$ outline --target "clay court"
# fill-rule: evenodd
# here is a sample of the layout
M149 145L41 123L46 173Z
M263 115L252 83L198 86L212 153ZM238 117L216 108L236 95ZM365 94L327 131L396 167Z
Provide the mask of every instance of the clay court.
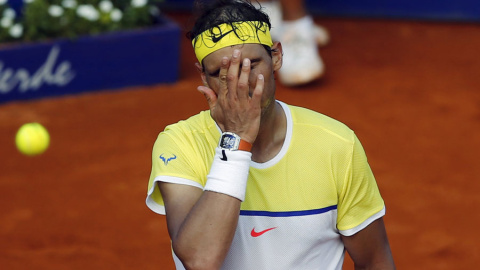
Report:
M277 98L288 103L313 109L340 120L352 128L363 143L387 206L386 225L397 269L476 269L480 263L480 216L477 210L480 206L480 170L478 153L480 149L480 30L478 24L374 19L315 18L317 22L327 27L332 35L331 43L320 51L328 70L322 81L297 89L278 87ZM164 217L154 214L144 205L151 163L151 149L156 136L166 125L188 117L207 108L207 102L195 89L201 82L193 66L194 55L185 37L182 41L181 71L180 80L174 84L132 88L1 104L0 113L0 269L174 269ZM51 146L42 156L24 157L14 148L15 131L25 122L40 122L51 132ZM188 13L171 14L184 30L189 26ZM351 262L347 260L344 269L353 269Z

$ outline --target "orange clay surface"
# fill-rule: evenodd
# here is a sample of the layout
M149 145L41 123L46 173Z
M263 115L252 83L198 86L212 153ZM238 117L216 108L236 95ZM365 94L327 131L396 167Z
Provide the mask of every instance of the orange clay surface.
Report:
M391 246L398 269L476 269L480 263L480 214L480 165L480 33L478 25L404 21L316 18L317 22L329 28L332 39L328 46L320 50L328 70L323 80L298 89L278 87L277 98L288 103L313 109L340 120L353 128L363 144L387 206L386 224ZM180 80L176 84L131 88L118 91L107 91L24 102L11 102L0 106L0 269L173 269L165 218L148 210L144 203L151 164L151 149L157 134L168 124L176 122L207 108L205 98L195 90L201 82L193 64L195 59L188 41L183 37ZM51 146L43 155L35 157L22 156L14 146L15 131L25 122L41 122L51 133ZM188 14L170 14L185 29L190 28ZM351 261L347 258L344 269L353 269Z

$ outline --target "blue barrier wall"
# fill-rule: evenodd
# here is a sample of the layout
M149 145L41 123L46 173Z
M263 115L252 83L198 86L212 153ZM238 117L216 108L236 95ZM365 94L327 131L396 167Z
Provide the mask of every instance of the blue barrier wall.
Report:
M309 10L313 15L351 17L374 18L414 19L440 21L461 21L480 22L480 1L476 0L396 0L392 1L378 0L364 0L360 1L354 0L305 0ZM193 0L166 0L162 6L166 8L187 10L192 8Z
M133 86L143 86L164 83L173 83L177 81L179 76L180 42L180 28L173 22L166 19L157 26L148 28L115 32L94 36L85 36L73 41L65 39L60 39L52 41L8 45L0 49L0 103L16 100L24 100L108 89L117 89Z

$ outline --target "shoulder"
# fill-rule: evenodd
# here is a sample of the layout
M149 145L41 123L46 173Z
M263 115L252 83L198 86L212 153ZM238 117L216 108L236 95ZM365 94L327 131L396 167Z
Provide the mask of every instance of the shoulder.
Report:
M198 114L190 117L189 118L167 126L165 128L158 136L155 143L155 147L161 146L163 148L176 148L178 147L186 149L194 149L197 147L209 148L212 144L215 145L218 141L220 134L214 121L211 117L209 111L203 111Z
M186 119L170 125L166 126L164 130L159 134L158 139L169 138L175 141L180 142L184 140L192 140L201 141L206 139L210 137L219 135L219 132L214 120L211 117L209 111L203 111L199 113Z
M340 121L318 112L305 108L291 105L287 105L291 112L292 117L293 127L296 132L305 132L310 134L314 134L318 136L322 136L328 138L335 139L345 142L343 143L353 144L355 140L355 135L353 130L346 125Z
M176 123L167 126L163 132L169 133L180 132L186 132L201 133L211 129L215 129L216 127L215 123L211 117L209 111L204 111L192 116L185 120L182 120Z

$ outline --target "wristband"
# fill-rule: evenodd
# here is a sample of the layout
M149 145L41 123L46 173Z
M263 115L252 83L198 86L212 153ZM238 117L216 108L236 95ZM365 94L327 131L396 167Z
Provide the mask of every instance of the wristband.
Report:
M216 151L209 175L207 177L207 182L204 188L205 191L212 191L228 195L236 198L244 202L245 197L246 187L251 159L252 153L245 151L227 151L218 147L214 150Z

